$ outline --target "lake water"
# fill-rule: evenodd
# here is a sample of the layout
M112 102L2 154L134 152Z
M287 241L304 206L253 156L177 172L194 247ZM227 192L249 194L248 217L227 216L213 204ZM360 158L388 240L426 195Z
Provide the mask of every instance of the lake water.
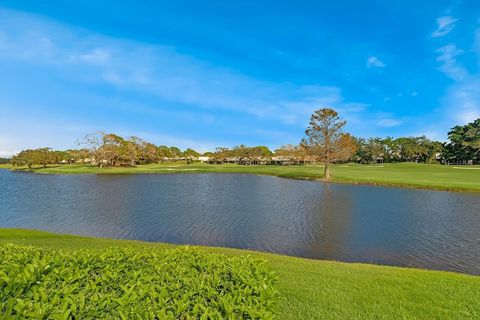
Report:
M91 236L253 249L316 259L328 259L352 262L362 262L457 271L480 275L480 196L476 194L365 186L331 184L283 179L275 177L237 174L93 175L43 175L0 170L0 227L28 228Z

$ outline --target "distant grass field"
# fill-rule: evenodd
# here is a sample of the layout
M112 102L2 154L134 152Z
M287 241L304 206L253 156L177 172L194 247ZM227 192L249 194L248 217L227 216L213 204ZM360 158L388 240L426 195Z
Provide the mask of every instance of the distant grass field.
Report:
M391 163L379 165L339 164L332 167L333 182L399 186L454 191L480 191L480 166L449 166L430 164L402 163ZM286 166L264 165L237 165L233 164L215 165L196 163L187 165L180 162L175 163L140 165L135 167L119 168L101 168L93 166L77 165L67 165L33 169L38 173L65 174L82 174L86 173L97 174L123 173L127 174L138 173L207 173L211 172L224 173L242 173L271 175L288 178L317 180L323 178L323 166Z
M373 265L312 260L234 249L206 247L200 247L201 250L229 255L247 255L267 260L269 268L273 270L279 278L277 285L282 297L276 311L278 319L433 319L480 319L480 277L447 272L380 266ZM122 240L92 238L55 234L37 231L13 229L0 229L0 244L12 243L68 250L83 248L99 249L114 246L128 247L156 252L176 246L169 244Z

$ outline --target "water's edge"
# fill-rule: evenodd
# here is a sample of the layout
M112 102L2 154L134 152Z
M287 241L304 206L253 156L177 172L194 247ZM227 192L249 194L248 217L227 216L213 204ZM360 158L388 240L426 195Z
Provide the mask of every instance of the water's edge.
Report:
M421 185L406 183L379 182L375 181L359 181L332 177L333 180L327 181L320 177L290 176L285 176L274 174L243 172L200 171L179 171L151 172L104 172L100 173L92 172L41 172L41 170L33 169L29 170L25 169L16 169L0 168L0 170L8 170L14 172L19 172L32 173L42 175L148 175L183 174L244 174L260 176L272 176L285 179L307 181L312 181L321 183L336 184L358 185L371 186L401 188L423 190L452 192L480 194L480 190L463 187L453 187L425 185Z
M101 241L108 240L125 242L126 243L132 242L141 244L147 246L163 245L167 247L187 246L199 248L203 250L217 250L221 253L232 254L254 255L267 256L265 257L271 256L295 260L303 260L322 263L330 263L352 265L359 265L372 266L391 269L402 269L447 274L454 274L470 276L475 278L480 277L480 274L474 274L465 272L446 270L425 268L409 266L400 266L388 264L384 264L359 262L351 262L332 259L316 259L272 252L252 249L245 249L234 247L197 245L186 243L160 242L156 241L148 241L131 239L115 238L96 236L87 236L76 234L52 232L44 229L24 228L0 228L0 230L15 231L32 231L37 232L51 236L57 236L59 241L63 241L67 240L60 238L83 239L97 239ZM4 239L13 239L20 240L20 238L5 237ZM3 243L15 243L7 240ZM0 240L0 246L2 243ZM112 246L116 246L114 243ZM1 236L0 239L3 240ZM21 240L26 241L26 239Z

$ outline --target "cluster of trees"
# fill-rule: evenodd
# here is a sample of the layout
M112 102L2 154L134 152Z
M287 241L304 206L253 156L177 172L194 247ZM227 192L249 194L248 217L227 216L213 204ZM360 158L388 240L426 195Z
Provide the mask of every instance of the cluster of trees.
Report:
M400 138L356 138L343 131L346 121L342 120L334 109L326 108L314 111L304 137L298 145L285 145L272 152L267 146L257 146L251 147L240 145L233 148L219 147L213 152L203 154L210 163L267 164L299 164L320 162L325 165L325 178L329 180L329 167L330 163L351 161L361 163L396 162L407 162L478 163L480 159L480 119L466 125L453 127L448 135L450 141L446 143L429 140L425 136ZM10 161L14 166L29 166L65 163L86 162L101 166L124 166L182 160L189 164L200 156L198 152L190 148L183 151L176 147L158 146L136 137L124 138L113 133L98 132L88 135L79 142L80 149L61 151L55 151L48 148L25 150L14 156Z
M453 127L448 134L449 141L444 143L431 140L423 136L418 137L382 138L377 137L365 139L352 137L341 130L344 124L332 110L322 111L323 115L314 114L314 118L335 119L338 127L336 145L350 157L341 154L342 160L333 158L333 162L339 162L344 161L361 163L396 162L412 162L458 164L475 164L480 163L480 118L466 125ZM332 137L332 133L328 133L326 122L321 124L313 131L320 135L316 142L312 141L309 151L304 139L299 145L285 145L275 151L275 155L287 159L288 163L297 164L303 163L307 160L322 161L321 157L312 157L311 150L313 146L328 143L328 139ZM312 130L307 130L307 135L311 134Z
M209 158L208 162L213 163L221 164L231 162L242 164L262 164L271 159L273 155L273 153L268 147L264 146L259 146L249 147L244 145L240 145L232 148L220 147L216 148L215 152L207 152L203 155Z
M312 160L307 151L308 151L304 143L300 143L299 145L294 145L290 144L284 145L279 148L275 150L275 155L280 159L286 160L286 164L303 164L308 160Z
M480 118L463 126L454 126L448 134L450 142L445 144L443 152L446 162L451 163L460 163L470 161L476 163L480 163Z
M39 148L37 149L30 149L24 150L14 156L10 159L10 163L14 166L27 166L30 168L35 165L40 165L45 167L50 164L55 164L63 162L63 161L71 163L75 160L71 159L68 151L55 151L48 148Z
M131 137L127 139L115 134L102 132L98 132L87 136L78 144L83 146L88 155L89 162L95 163L99 166L133 166L140 164L156 163L171 159L179 160L180 159L184 160L188 163L201 154L192 149L182 151L177 147L157 146L149 142L143 140L137 137Z
M101 132L97 132L86 136L83 140L77 143L83 148L63 151L56 151L49 148L30 149L22 151L10 159L10 163L15 166L27 166L30 168L35 165L46 166L51 164L74 163L91 163L100 166L134 166L138 164L158 163L168 160L183 160L189 163L201 154L190 148L183 151L177 147L157 146L153 144L136 137L131 137L127 139L115 134Z
M342 132L346 122L340 119L337 112L332 109L325 108L316 111L312 114L309 126L306 131L306 136L298 146L286 145L279 148L273 153L265 146L248 147L244 145L237 146L232 149L226 148L218 148L213 152L205 153L211 163L219 163L234 162L240 164L274 164L280 161L283 164L322 162L325 166L325 180L330 179L330 173L329 168L330 163L338 161L345 161L351 158L356 150L355 140L350 134Z
M332 162L355 161L364 163L381 162L405 161L430 163L440 161L447 164L452 163L467 163L474 164L480 162L480 118L463 126L455 126L448 134L449 142L445 143L429 140L424 136L393 139L394 138L373 138L367 139L355 138L343 131L346 121L340 119L337 112L332 109L325 108L317 110L312 114L309 125L306 131L306 136L297 148L291 146L282 148L282 152L294 157L301 157L301 150L305 150L306 154L314 157L314 159L324 163L325 169L324 179L330 180L329 166Z
M443 150L443 144L437 141L428 140L424 135L420 137L405 137L394 139L390 137L384 138L371 138L367 139L359 138L355 139L357 150L352 161L360 163L395 162L416 162L433 163L439 161Z

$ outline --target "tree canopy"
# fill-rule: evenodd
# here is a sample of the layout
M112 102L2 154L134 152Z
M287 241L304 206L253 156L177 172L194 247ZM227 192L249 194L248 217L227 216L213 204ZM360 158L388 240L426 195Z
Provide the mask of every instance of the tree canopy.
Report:
M445 156L447 161L456 162L468 161L477 162L480 160L480 118L463 126L455 126L449 131L448 136L450 142L445 145Z

